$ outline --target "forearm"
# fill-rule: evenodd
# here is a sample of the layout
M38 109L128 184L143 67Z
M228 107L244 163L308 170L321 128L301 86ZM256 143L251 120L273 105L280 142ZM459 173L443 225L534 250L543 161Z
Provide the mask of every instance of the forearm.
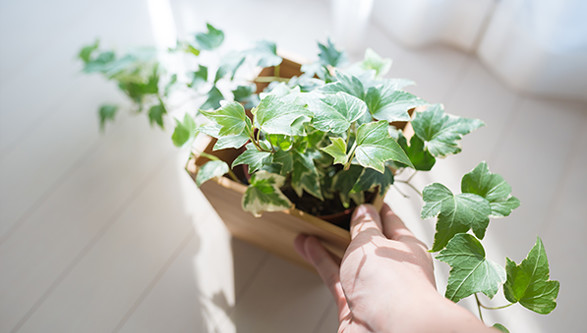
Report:
M443 333L464 333L479 332L496 333L494 329L485 326L481 321L468 311L462 307L435 293L434 295L418 297L416 303L405 307L406 311L402 311L401 315L390 326L388 332L401 333L426 333L430 332Z

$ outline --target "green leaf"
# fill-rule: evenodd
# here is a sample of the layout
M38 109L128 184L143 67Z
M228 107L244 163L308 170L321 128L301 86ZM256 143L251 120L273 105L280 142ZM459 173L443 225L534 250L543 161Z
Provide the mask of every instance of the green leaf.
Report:
M264 171L260 171L250 177L250 184L244 194L242 202L243 209L250 212L257 217L261 215L261 212L280 211L290 208L292 204L286 196L279 189L283 184L286 178L284 177Z
M265 136L267 137L266 138L270 143L273 147L277 147L282 150L286 151L290 149L292 147L294 138L290 136L277 134L269 134Z
M172 90L175 84L176 85L178 81L177 74L172 74L169 80L165 86L164 89L164 96L166 96L167 97Z
M348 170L342 170L335 174L332 181L332 188L339 193L340 198L342 203L344 207L350 207L351 192L353 188L362 174L364 169L363 167L356 165L351 165Z
M431 154L437 157L451 154L455 154L461 151L458 143L462 138L462 136L484 125L480 120L463 118L445 114L442 105L436 104L429 108L425 111L416 113L415 117L412 121L412 125L416 134L426 142L427 147Z
M335 76L337 80L336 82L329 83L322 87L320 91L326 94L335 94L339 92L344 92L348 94L356 97L360 99L364 99L365 95L365 90L362 83L357 77L343 73L342 71L336 70Z
M217 83L219 80L228 75L230 80L233 80L235 76L237 71L242 65L245 62L246 58L245 54L241 52L232 52L222 57L219 68L217 69L214 80L214 83Z
M443 201L452 199L453 193L447 188L443 185L438 183L434 183L429 185L424 189L423 193L423 197L424 205L422 209L421 216L424 219L436 216L440 213L442 204Z
M101 130L104 130L105 126L108 121L112 122L113 121L118 110L118 106L116 105L107 104L100 106L99 111L99 113L98 111L100 122L100 126Z
M97 50L99 46L99 41L97 38L94 43L86 46L81 49L78 55L79 58L85 63L86 63L90 62L93 52Z
M213 150L217 150L231 148L239 149L243 146L250 140L249 136L243 133L244 134L228 136L223 136L218 138L216 143L213 148Z
M293 169L293 165L294 165L292 152L280 150L273 154L273 162L278 164L281 165L281 170L280 174L284 176L285 176L290 173Z
M201 111L202 114L220 126L219 133L220 136L240 135L244 132L246 134L250 134L252 130L251 127L251 121L246 115L244 108L239 102L226 102L221 107L214 111Z
M389 125L386 120L377 122L367 123L358 127L357 134L355 156L358 163L363 166L377 170L383 174L385 167L385 162L390 160L397 161L412 166L411 162L397 142L390 136L388 130Z
M200 86L202 84L208 81L208 69L206 66L198 65L198 70L192 73L192 81L187 85L192 88L196 88Z
M542 240L538 237L536 243L529 253L527 257L518 265L507 257L506 262L507 279L504 285L504 293L507 300L513 303L519 302L524 307L540 314L547 314L553 311L556 306L556 299L559 293L560 283L557 281L549 280L549 266L547 257Z
M247 56L255 58L257 61L257 66L264 67L270 67L279 65L282 61L281 57L277 55L277 51L276 44L272 42L266 41L257 41L254 47L244 52Z
M505 281L506 277L504 268L487 259L483 246L474 236L467 234L458 234L448 243L447 247L438 254L436 258L450 265L451 269L448 280L448 284L445 296L454 302L456 302L477 292L481 292L491 298L496 294L500 285Z
M379 188L379 195L383 196L394 182L394 178L393 174L389 168L385 168L384 174L370 168L365 168L357 181L354 185L350 193L357 193L361 192L370 191L377 187Z
M261 168L267 159L272 154L269 152L265 152L257 150L254 146L248 145L246 150L236 158L233 162L231 167L233 168L238 165L245 164L249 166L249 173L252 174Z
M208 23L206 26L208 31L205 33L198 33L195 35L195 39L201 49L206 50L212 50L220 46L224 40L224 35L223 31L217 29Z
M489 223L489 216L491 209L488 201L482 197L475 194L466 193L455 195L448 189L441 184L435 183L426 187L423 192L423 199L425 204L422 210L422 218L426 218L434 216L438 213L438 220L436 226L436 232L432 251L436 252L442 249L455 235L472 229L476 236L482 239Z
M393 86L389 84L377 85L379 86L369 88L366 95L365 100L370 112L375 119L380 120L385 120L389 122L398 121L407 121L411 120L408 110L428 103L416 96L404 91L399 90L395 90Z
M216 86L213 86L207 93L207 97L206 101L202 104L200 108L205 110L209 110L216 109L221 106L220 101L224 100L224 97L220 91Z
M259 104L259 97L255 94L256 88L254 85L239 85L236 89L232 91L234 98L234 100L244 104L245 109L251 109L255 107Z
M367 112L367 107L363 101L355 97L343 92L339 92L335 94L326 95L319 99L315 98L308 100L310 110L315 114L311 124L317 129L326 132L330 131L337 134L343 133L348 130L352 123L358 120L363 114Z
M298 135L302 135L301 126L291 126L297 119L305 117L311 114L303 104L299 103L294 95L287 95L283 97L279 97L273 94L269 94L263 98L257 107L250 111L255 115L254 119L256 127L269 134Z
M414 166L415 170L427 171L431 170L434 165L436 161L435 157L429 153L425 146L423 141L416 135L413 135L410 141L410 146L407 145L407 140L404 135L400 132L398 139L398 143L402 148Z
M513 209L517 208L520 204L519 200L511 195L511 187L500 175L491 173L486 163L482 161L475 169L463 176L461 184L461 191L464 193L473 193L483 197L489 201L491 206L491 215L497 217L508 216Z
M196 179L196 184L198 187L207 181L213 178L220 177L227 173L228 173L229 169L228 165L223 161L213 160L214 161L209 161L200 167L197 174Z
M379 77L383 76L388 73L390 69L392 64L392 60L387 58L382 58L372 49L368 48L365 53L364 60L358 65L364 70L375 70L375 76Z
M163 103L161 102L158 104L154 105L149 108L148 115L151 126L154 123L158 124L161 128L164 128L163 117L163 115L167 113L166 109Z
M292 151L293 167L291 175L291 183L292 187L298 196L302 196L304 191L321 200L324 200L320 186L320 178L313 160L308 154L302 154L296 151Z
M334 137L330 138L332 143L328 146L320 149L325 152L334 158L333 164L346 164L349 156L346 154L347 149L346 142L342 138L338 137Z
M199 56L200 52L200 50L190 43L185 41L177 40L176 45L175 47L171 48L169 48L169 52L177 52L179 51L191 54L195 56Z
M175 146L180 147L184 145L188 142L195 138L197 131L196 124L194 120L187 112L184 116L183 121L176 120L176 126L174 131L172 135L172 140Z
M510 333L510 331L503 325L499 323L495 323L492 327L504 333Z
M342 64L345 60L345 56L343 52L336 49L336 48L332 41L328 38L326 45L324 44L318 43L319 53L318 55L320 64L324 65L328 65L336 67Z

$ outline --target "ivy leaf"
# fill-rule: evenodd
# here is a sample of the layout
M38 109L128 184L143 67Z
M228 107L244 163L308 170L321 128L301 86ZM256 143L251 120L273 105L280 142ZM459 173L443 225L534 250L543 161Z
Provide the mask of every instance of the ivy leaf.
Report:
M251 144L247 146L247 149L234 160L231 167L233 168L238 165L243 164L247 164L249 167L249 173L252 174L254 173L262 167L266 160L270 157L271 153L269 152L260 151Z
M265 171L259 171L250 178L250 184L244 194L242 202L243 209L250 212L257 217L261 216L261 212L280 211L290 208L292 204L286 196L279 189L283 184L285 180L285 177L278 175L269 173Z
M213 178L220 177L227 173L228 173L229 169L228 165L223 161L212 160L214 161L209 161L200 167L197 174L196 179L196 184L198 187L207 181Z
M332 188L339 193L340 198L342 203L345 208L350 206L351 192L356 183L363 172L364 168L358 165L351 165L348 170L342 170L335 174L332 181Z
M467 234L458 234L447 244L446 248L439 253L436 258L450 265L451 269L448 280L448 284L445 296L454 302L456 302L477 292L481 292L491 298L497 293L499 287L506 279L506 274L504 268L487 259L483 246L474 236Z
M232 91L235 101L239 102L244 104L245 109L251 109L255 107L259 104L259 99L255 92L256 89L254 85L249 85L247 86L243 85L239 85L236 89Z
M455 154L461 151L458 141L461 141L463 135L467 134L484 125L480 120L463 118L450 115L444 113L444 107L440 104L436 104L425 111L416 113L415 117L411 122L415 132L421 139L425 141L428 149L431 154L437 157L451 154Z
M217 150L231 148L239 149L243 146L250 140L249 136L243 133L243 134L238 135L226 136L222 136L218 138L216 143L213 148L213 150Z
M164 88L164 96L169 96L169 94L172 90L175 85L176 85L178 81L177 74L172 74L169 80L166 84Z
M292 153L288 151L286 151L280 150L273 154L272 159L273 157L273 162L278 164L281 165L280 174L284 176L285 176L290 173L293 169L293 165L294 165Z
M382 58L372 49L368 48L365 53L364 60L358 64L364 70L371 70L375 71L375 76L379 77L383 76L388 73L390 69L392 64L392 60L387 58Z
M399 90L395 90L394 87L389 84L384 84L374 87L370 87L366 94L365 101L373 117L378 120L385 120L389 122L398 121L410 121L410 116L408 110L418 106L424 105L427 103L418 97L407 92Z
M214 83L217 83L219 80L228 75L231 81L235 76L237 71L245 61L246 57L242 52L232 52L222 57L219 68L217 69L214 80Z
M93 52L97 50L99 46L99 41L97 38L94 43L83 47L80 51L78 55L78 59L79 57L85 64L89 62L90 62Z
M289 150L292 147L294 138L290 136L285 135L273 134L269 134L265 136L267 137L266 138L270 143L271 145L285 151Z
M384 172L386 161L391 160L397 161L413 167L411 162L397 142L389 135L388 129L389 125L387 121L382 121L367 123L358 127L357 134L355 155L357 163L365 167L372 168L382 173Z
M334 158L333 164L346 164L348 159L346 142L342 138L338 137L334 137L330 139L332 143L328 146L320 149L325 152Z
M385 83L383 83L391 88L389 89L396 90L401 90L406 87L415 85L415 82L411 80L407 79L397 78L393 78L389 79L385 79Z
M176 123L175 129L172 135L172 140L175 146L180 147L184 145L189 141L195 138L197 131L196 124L194 120L187 112L184 116L183 121L179 121L178 119L175 119Z
M196 88L198 87L202 84L208 81L208 69L206 66L198 65L198 70L192 73L192 80L188 85L188 87L192 88Z
M511 186L499 175L490 172L486 162L481 162L475 169L463 176L461 184L461 191L464 193L473 193L483 197L490 202L492 216L499 217L508 216L513 209L517 208L520 204L519 200L511 195Z
M510 331L503 325L499 323L495 323L492 327L504 333L510 333Z
M254 115L255 125L266 133L272 134L295 135L302 135L301 126L291 126L295 121L311 114L301 103L297 103L295 95L287 95L283 97L279 97L270 93L262 99L258 106L251 111Z
M118 110L118 105L106 104L101 106L100 106L98 114L99 114L100 124L101 131L102 130L104 130L105 126L108 121L112 122L113 121Z
M324 65L328 65L336 67L342 64L345 60L345 56L343 52L336 49L336 48L332 41L328 38L326 45L324 44L318 43L319 53L318 55L320 64Z
M438 218L432 251L435 252L441 250L456 234L466 232L471 228L476 236L482 239L489 223L489 216L491 209L488 201L482 197L475 194L465 193L455 195L446 187L439 183L435 183L426 187L423 192L423 199L425 203L421 214L423 219L434 216L438 213Z
M202 114L220 126L218 134L222 136L239 135L243 133L250 134L252 130L251 127L252 125L250 120L246 115L244 108L239 102L227 102L215 111L201 111Z
M324 200L320 186L320 178L317 170L312 158L307 154L302 154L296 151L292 151L293 167L291 175L291 183L292 187L298 196L301 197L304 191L321 200Z
M257 41L254 47L244 52L246 55L257 59L257 66L264 67L272 67L281 64L283 59L277 55L277 51L276 44L272 42L266 41Z
M335 94L339 92L344 92L348 94L356 97L360 99L364 99L365 95L365 90L361 81L357 77L343 73L342 71L337 70L335 75L337 82L328 83L319 90L326 94Z
M206 110L211 110L219 108L221 106L220 101L224 100L224 97L220 91L216 86L213 86L207 93L207 97L206 101L202 104L200 108Z
M366 191L370 191L377 187L379 188L379 195L383 196L394 182L394 178L393 174L389 168L385 168L384 173L381 173L373 169L369 168L365 168L361 174L359 178L352 188L351 193L357 193Z
M158 104L154 105L149 108L148 115L151 126L154 123L158 124L161 128L164 128L163 117L163 115L167 113L166 109L162 102Z
M367 112L367 107L363 101L355 97L343 92L339 92L335 94L326 95L319 99L314 98L309 100L309 108L315 114L311 124L318 130L326 132L330 131L337 134L343 133L348 130L352 123L358 120L363 114Z
M434 165L436 161L435 157L429 153L425 146L423 141L416 135L413 135L410 140L410 144L408 147L407 140L404 135L400 132L398 139L398 143L402 148L414 166L415 170L427 171L431 170Z
M224 40L224 34L222 30L217 29L208 22L206 26L208 31L205 33L198 33L195 35L195 39L201 49L206 50L212 50L220 46Z
M429 185L424 189L423 193L423 197L424 205L422 209L421 216L424 219L436 216L440 213L442 204L443 201L451 199L453 197L453 193L447 188L443 185L438 183L434 183Z
M537 239L536 243L524 260L518 265L507 257L506 264L507 279L504 285L504 292L506 299L512 303L518 302L528 309L541 314L547 314L553 311L556 306L556 298L559 292L560 284L558 281L549 280L549 266L544 246L540 238Z

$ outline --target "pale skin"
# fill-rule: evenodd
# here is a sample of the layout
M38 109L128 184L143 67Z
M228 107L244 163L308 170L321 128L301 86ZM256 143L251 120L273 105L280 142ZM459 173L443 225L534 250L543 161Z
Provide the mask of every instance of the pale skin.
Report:
M301 235L296 238L295 245L296 249L301 256L315 267L322 279L333 295L338 308L339 326L338 333L373 332L411 333L428 332L481 332L494 333L498 331L487 327L471 313L440 295L436 290L432 261L426 246L411 233L400 219L388 206L384 205L380 214L372 205L361 205L356 209L351 222L351 242L340 264L314 237Z

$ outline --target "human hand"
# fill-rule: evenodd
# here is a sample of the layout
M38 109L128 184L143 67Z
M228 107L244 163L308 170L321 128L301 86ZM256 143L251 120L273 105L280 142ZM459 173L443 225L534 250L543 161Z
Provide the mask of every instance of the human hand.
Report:
M300 235L295 239L295 246L300 255L313 265L334 296L338 309L340 326L338 332L449 332L472 332L489 330L469 312L446 299L437 293L434 278L432 260L426 246L413 235L387 205L384 205L380 215L372 205L361 205L356 209L352 219L350 231L352 240L342 260L340 267L330 253L326 251L315 237Z

